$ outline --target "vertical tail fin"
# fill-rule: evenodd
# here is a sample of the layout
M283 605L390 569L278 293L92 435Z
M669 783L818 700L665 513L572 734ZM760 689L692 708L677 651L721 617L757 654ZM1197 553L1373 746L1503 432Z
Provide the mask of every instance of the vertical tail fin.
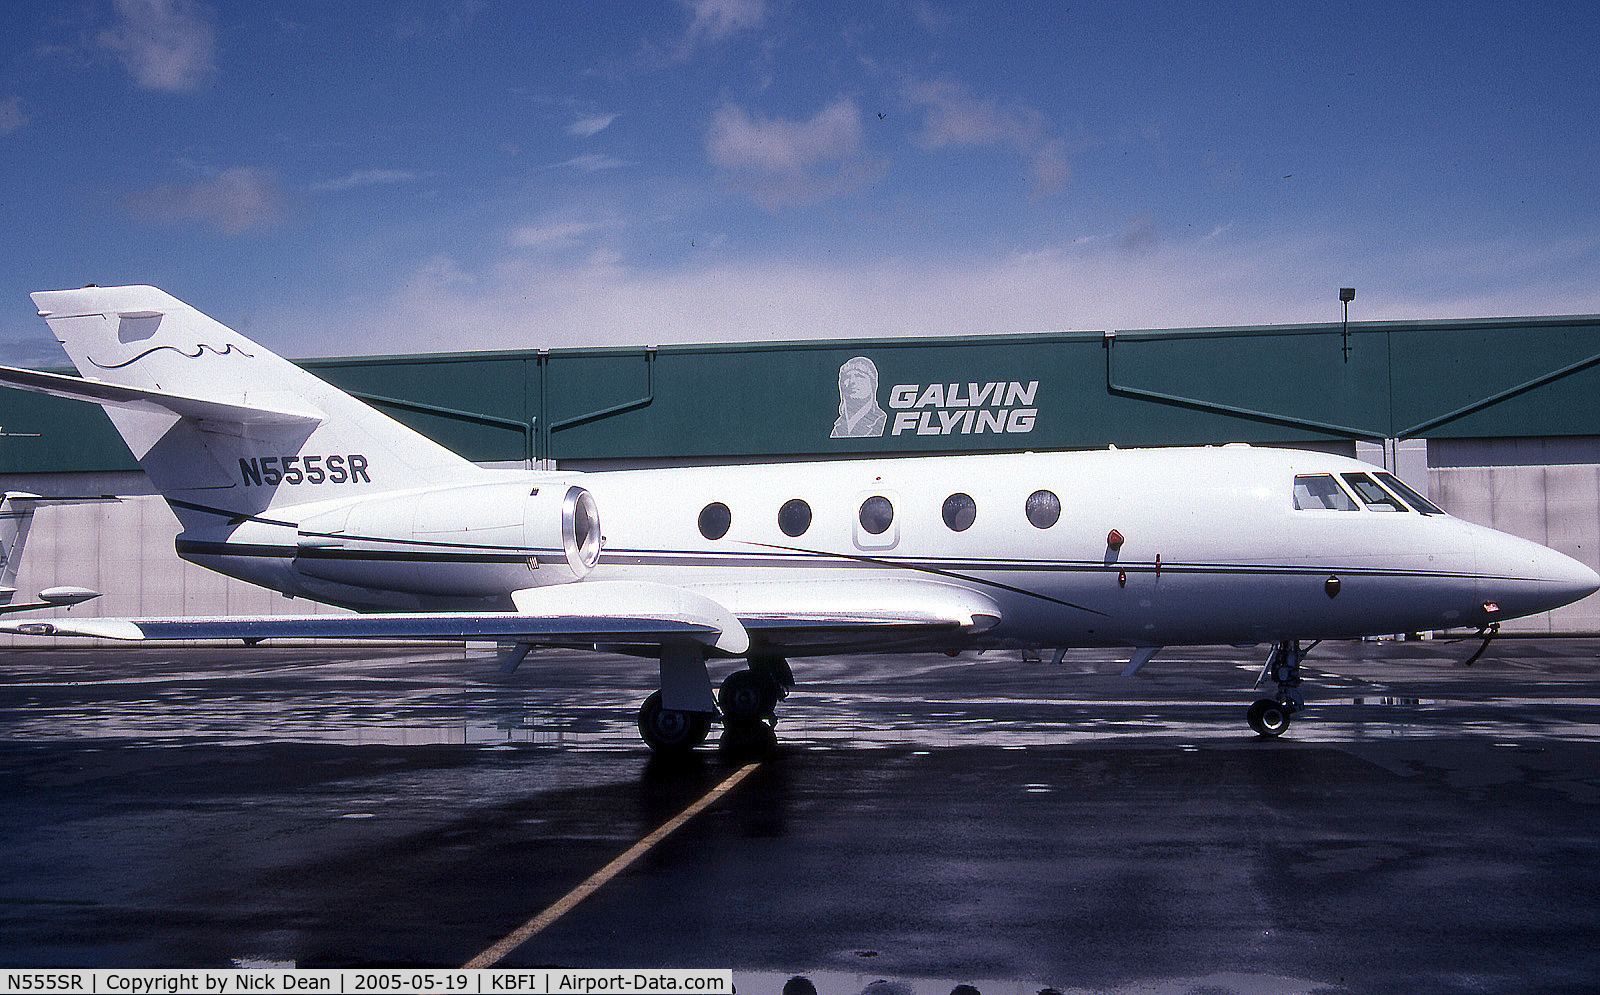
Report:
M51 390L11 378L12 385L100 402L149 477L185 525L216 525L216 514L255 515L270 509L460 479L478 469L468 461L158 289L138 286L33 293L39 312L89 385L75 389L54 382Z
M9 491L0 498L0 605L11 604L16 592L15 586L24 546L38 502L38 495Z

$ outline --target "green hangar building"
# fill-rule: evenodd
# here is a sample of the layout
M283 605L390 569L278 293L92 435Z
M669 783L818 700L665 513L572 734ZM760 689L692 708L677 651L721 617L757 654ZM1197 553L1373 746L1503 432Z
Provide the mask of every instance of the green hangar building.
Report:
M1243 444L1288 446L1343 453L1386 467L1454 515L1537 541L1600 568L1600 316L1578 316L742 344L484 352L310 360L301 365L478 463L583 469L985 452ZM0 392L0 487L52 497L115 496L110 500L45 505L36 514L15 585L23 595L62 584L94 588L104 595L74 612L101 615L303 613L313 608L182 563L172 551L177 525L97 406L5 389ZM1599 594L1562 610L1510 623L1507 631L1600 634Z

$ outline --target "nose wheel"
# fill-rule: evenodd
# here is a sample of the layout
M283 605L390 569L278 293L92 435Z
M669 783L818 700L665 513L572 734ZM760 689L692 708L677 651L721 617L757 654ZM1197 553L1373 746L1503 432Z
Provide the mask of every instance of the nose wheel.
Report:
M1286 640L1275 643L1256 685L1270 678L1277 684L1278 692L1275 698L1264 698L1256 701L1247 712L1247 723L1256 733L1265 738L1277 738L1287 731L1294 715L1305 707L1301 684L1301 662L1309 648L1302 649L1298 640Z
M1286 732L1291 723L1291 712L1283 703L1270 699L1262 699L1255 702L1250 708L1247 714L1247 721L1251 728L1261 736L1275 738Z

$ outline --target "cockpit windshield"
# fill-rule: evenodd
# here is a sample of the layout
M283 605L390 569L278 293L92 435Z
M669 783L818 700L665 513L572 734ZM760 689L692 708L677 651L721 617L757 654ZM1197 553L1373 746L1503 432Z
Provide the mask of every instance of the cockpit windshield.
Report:
M1375 475L1381 483L1398 495L1416 510L1424 515L1445 514L1443 510L1422 496L1418 492L1389 472L1376 472Z
M1345 473L1341 476L1370 510L1382 511L1404 512L1408 510L1404 504L1381 487L1367 473Z

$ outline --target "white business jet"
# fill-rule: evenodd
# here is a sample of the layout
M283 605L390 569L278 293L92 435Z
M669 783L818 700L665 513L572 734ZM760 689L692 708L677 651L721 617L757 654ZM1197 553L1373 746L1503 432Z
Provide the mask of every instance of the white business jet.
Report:
M1166 645L1271 643L1266 669L1279 691L1251 706L1248 723L1265 737L1282 734L1301 707L1302 641L1445 628L1480 627L1574 602L1600 588L1595 570L1543 546L1452 518L1392 475L1351 459L1307 452L1235 447L884 459L585 473L487 470L476 466L157 289L93 287L32 296L83 378L0 368L0 384L100 403L182 525L175 547L184 559L289 595L356 609L360 615L27 620L0 626L15 633L128 639L445 637L501 640L510 669L535 645L594 647L659 656L661 683L640 708L639 731L655 751L690 750L721 720L725 738L765 733L793 681L789 657L854 651L1127 646L1130 674ZM747 660L713 689L706 661Z

